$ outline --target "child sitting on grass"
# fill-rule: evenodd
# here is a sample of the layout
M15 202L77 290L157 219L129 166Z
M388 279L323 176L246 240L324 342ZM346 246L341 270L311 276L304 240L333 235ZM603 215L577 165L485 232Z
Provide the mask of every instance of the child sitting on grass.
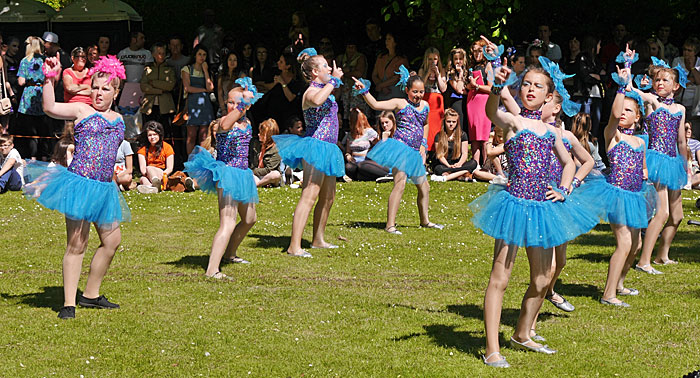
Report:
M0 137L0 193L4 193L9 190L12 191L19 191L23 185L23 172L24 166L23 161L18 151L14 148L13 137L6 134Z
M255 182L257 187L272 186L279 186L281 179L280 167L281 159L275 143L271 136L279 134L279 128L276 121L270 118L260 124L258 137L261 145L261 150L256 163L256 166L253 171Z
M140 142L142 146L137 152L139 161L139 168L141 173L140 184L136 189L141 193L157 193L161 190L162 180L164 175L168 175L173 172L174 164L174 152L171 145L163 141L164 131L163 127L158 121L150 121L145 124L145 130L140 136Z

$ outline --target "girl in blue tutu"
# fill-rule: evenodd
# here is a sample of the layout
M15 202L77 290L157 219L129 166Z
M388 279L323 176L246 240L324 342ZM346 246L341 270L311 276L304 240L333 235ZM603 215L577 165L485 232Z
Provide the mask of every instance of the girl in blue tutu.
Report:
M640 106L643 110L642 100L636 92L631 92L631 85L619 89L612 107L610 120L604 131L607 152L611 172L603 180L593 177L580 190L587 201L600 203L606 211L603 218L610 224L618 244L611 258L604 293L600 300L602 304L624 307L630 306L626 303L616 297L638 295L638 290L624 287L624 282L626 275L630 268L641 245L641 229L645 228L654 211L657 195L654 187L646 182L647 175L646 158L646 143L642 138L633 135L640 118ZM626 79L630 77L629 67L618 71L619 78Z
M562 141L560 130L541 121L541 107L553 99L554 83L546 70L531 67L523 78L520 92L523 108L518 116L498 110L501 91L511 75L511 70L494 62L501 62L496 58L492 63L495 81L486 106L486 114L495 125L503 130L506 141L504 146L508 160L508 186L490 185L488 192L469 204L473 213L472 222L485 233L495 238L494 260L484 303L484 315L486 335L486 351L483 363L496 367L509 367L506 359L500 354L499 329L503 296L511 273L517 251L520 246L526 247L530 268L531 281L523 299L520 314L514 335L510 339L513 348L551 354L557 351L530 339L531 327L542 304L550 283L553 248L566 242L587 231L564 202L574 176L575 165ZM553 149L562 166L562 178L556 190L549 184L549 174L551 167L551 153ZM486 43L485 55L494 57L495 45L482 37Z
M243 87L238 79L236 86L228 93L227 106L228 113L220 119L216 132L211 134L203 147L196 146L185 165L185 170L197 183L202 191L218 194L220 225L213 239L209 262L205 273L208 278L223 279L229 278L219 270L222 259L235 263L248 263L237 255L237 249L245 236L256 222L256 214L255 205L258 201L258 195L252 171L248 167L249 145L252 134L251 122L244 115L255 99L255 90L253 84L243 80ZM209 153L207 144L215 144L216 159ZM236 225L237 215L242 219Z
M648 178L656 187L659 201L654 218L650 221L646 231L640 259L635 269L652 274L662 273L651 266L651 257L656 241L660 239L659 248L653 263L663 265L678 263L669 258L669 249L683 216L681 189L687 182L687 143L684 130L685 110L684 106L674 103L674 95L687 83L687 72L680 66L671 68L663 61L652 57L653 66L649 69L652 80L653 93L646 93L634 88L644 101L646 115L645 125L648 133L647 158ZM621 53L618 60L624 59L628 62L633 62L637 55L628 48L625 54ZM627 85L623 81L620 85ZM631 78L625 79L631 82Z
M369 92L370 81L363 79L355 79L355 92L363 97L369 106L374 110L396 112L397 126L395 133L391 138L380 142L367 154L368 158L393 171L394 185L388 201L387 220L385 231L398 235L402 234L396 227L396 217L407 179L417 186L418 194L417 201L421 227L443 229L443 225L430 222L428 214L429 200L429 185L426 178L425 163L427 147L429 105L423 98L425 91L423 82L419 76L415 75L411 76L406 68L402 65L400 69L401 78L396 85L404 87L407 98L397 98L378 102Z
M74 318L78 283L80 278L83 257L88 243L90 224L94 224L101 242L92 260L85 289L76 302L84 307L113 309L119 307L100 294L100 286L121 240L119 223L130 219L130 212L119 190L113 180L113 171L118 149L124 137L125 126L121 116L112 110L112 104L117 95L121 79L125 79L124 66L113 56L101 58L90 71L91 81L91 106L84 103L56 103L54 96L54 86L61 71L60 62L55 58L47 58L43 68L46 75L43 94L43 111L53 118L75 121L74 131L75 141L74 157L68 168L58 165L50 166L46 163L33 161L28 164L26 171L30 183L24 187L25 196L36 200L47 208L57 210L66 216L67 246L63 261L64 304L57 315L63 319Z
M310 48L302 51L299 55L302 72L309 85L302 99L302 106L306 127L305 137L289 134L273 136L283 162L292 169L303 168L303 183L301 197L294 212L291 238L287 253L292 256L313 257L310 253L302 249L301 244L303 233L310 211L318 198L313 217L313 238L311 244L311 248L338 248L338 246L326 242L324 237L326 225L335 196L336 177L342 177L345 173L343 156L337 145L339 124L337 115L338 107L332 92L342 84L343 71L333 63L333 68L329 67L328 63L324 57L316 54L315 50Z

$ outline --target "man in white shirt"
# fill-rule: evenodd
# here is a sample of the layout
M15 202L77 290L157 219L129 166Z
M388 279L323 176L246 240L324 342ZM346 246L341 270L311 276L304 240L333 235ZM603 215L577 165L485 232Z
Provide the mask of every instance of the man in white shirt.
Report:
M557 63L562 59L562 54L560 46L550 40L551 35L551 31L549 25L545 24L540 24L538 27L538 38L543 42L542 46L546 49L545 56L554 62ZM528 47L526 54L528 56L530 55L529 51L531 47Z
M14 148L13 137L9 135L2 135L0 138L0 193L4 193L9 190L14 191L19 191L23 184L23 173L24 163L18 151Z
M146 65L153 62L153 58L149 50L144 49L145 39L145 35L141 32L132 32L129 46L118 53L117 58L124 64L126 77L119 102L119 107L128 114L132 114L137 110L140 105L142 94L140 87L140 81Z

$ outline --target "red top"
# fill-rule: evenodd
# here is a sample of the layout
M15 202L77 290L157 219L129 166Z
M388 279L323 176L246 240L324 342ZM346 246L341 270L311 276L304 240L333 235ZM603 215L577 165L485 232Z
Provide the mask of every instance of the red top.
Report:
M85 69L86 73L85 76L81 79L78 78L72 69L67 69L63 70L64 82L66 76L70 76L72 78L73 84L82 85L86 84L89 85L91 84L91 76L87 74L87 68ZM64 100L69 103L74 102L82 102L91 105L92 103L90 96L86 95L74 95L70 93L64 89Z

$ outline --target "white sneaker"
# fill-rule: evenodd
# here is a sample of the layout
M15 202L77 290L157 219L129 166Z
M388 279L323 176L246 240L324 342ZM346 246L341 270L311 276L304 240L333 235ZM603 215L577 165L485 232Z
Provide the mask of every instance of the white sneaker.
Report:
M139 185L137 186L137 190L139 193L146 194L151 194L158 193L158 189L152 186L146 185Z
M430 176L430 180L432 181L441 182L446 182L446 178L445 176L437 175L434 174Z
M378 183L382 183L389 182L393 181L393 176L391 175L388 175L380 177L375 180Z

